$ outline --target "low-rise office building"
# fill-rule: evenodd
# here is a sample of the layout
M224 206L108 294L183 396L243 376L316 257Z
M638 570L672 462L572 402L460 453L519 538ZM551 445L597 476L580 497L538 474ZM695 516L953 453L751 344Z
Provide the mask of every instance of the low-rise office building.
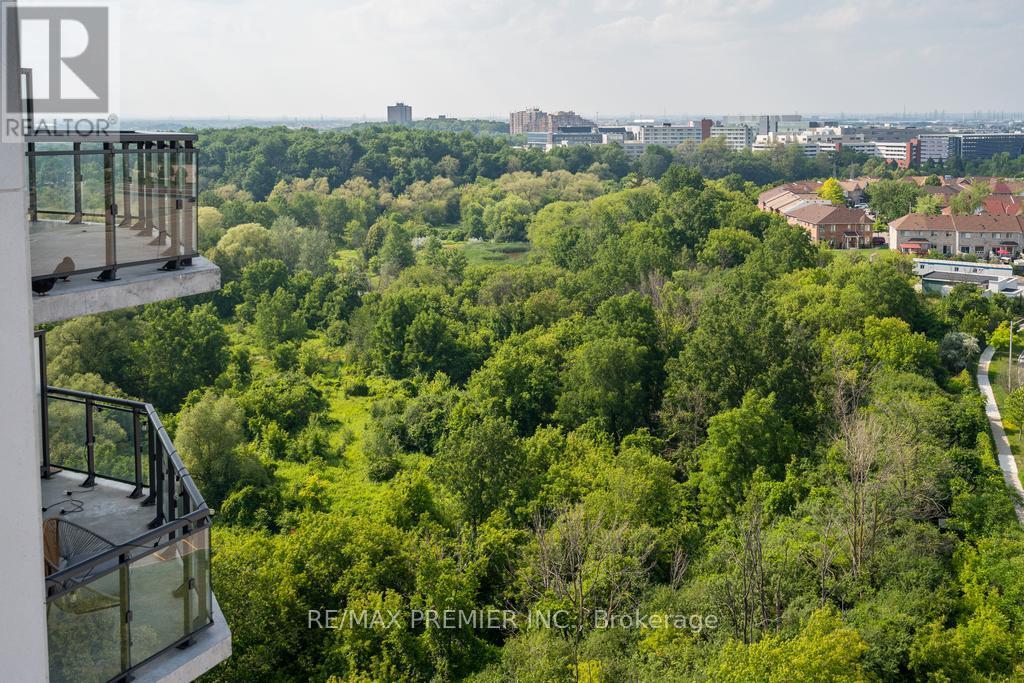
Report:
M555 147L602 144L604 140L604 134L597 129L587 126L580 126L576 127L566 127L560 128L556 131L540 132L527 132L527 146L549 150Z
M726 147L734 151L738 151L749 150L753 144L757 136L757 129L751 125L744 123L727 123L719 122L712 126L710 133L710 137L724 139Z
M929 160L941 162L958 157L965 161L977 161L987 159L1004 152L1014 157L1024 154L1024 133L1006 132L964 132L960 133L942 133L921 135L920 161L924 162Z

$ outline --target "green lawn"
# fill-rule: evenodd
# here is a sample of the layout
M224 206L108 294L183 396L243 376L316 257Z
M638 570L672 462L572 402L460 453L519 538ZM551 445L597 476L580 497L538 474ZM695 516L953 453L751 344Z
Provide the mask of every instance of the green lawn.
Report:
M1007 393L1007 353L998 351L989 366L989 378L1002 418L1003 426L1019 469L1024 465L1024 444L1020 439L1020 426L1007 417L1007 412L1004 408Z

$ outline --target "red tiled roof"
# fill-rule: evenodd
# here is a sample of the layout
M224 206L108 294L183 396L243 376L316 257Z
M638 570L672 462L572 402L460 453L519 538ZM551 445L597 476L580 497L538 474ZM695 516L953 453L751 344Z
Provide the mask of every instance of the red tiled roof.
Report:
M790 217L800 221L812 224L865 225L873 224L862 209L853 209L841 206L816 204L801 206L785 214Z
M1021 211L1021 205L1015 196L989 196L982 200L982 207L985 213L992 215L1018 215Z
M921 230L975 232L1024 232L1021 216L997 215L973 215L969 216L947 215L936 216L917 214L908 214L891 222L890 227L899 230Z

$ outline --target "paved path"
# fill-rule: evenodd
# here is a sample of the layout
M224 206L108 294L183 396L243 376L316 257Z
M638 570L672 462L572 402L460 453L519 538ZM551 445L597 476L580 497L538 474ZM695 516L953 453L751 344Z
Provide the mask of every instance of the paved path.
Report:
M1008 440L1002 425L1001 417L989 380L988 373L989 365L995 351L994 347L990 346L985 349L980 358L977 373L977 380L978 386L986 401L986 412L997 449L999 464L1003 472L1004 479L1008 487L1016 494L1015 501L1015 509L1019 522L1024 526L1024 492L1018 472L1016 462L1012 454Z

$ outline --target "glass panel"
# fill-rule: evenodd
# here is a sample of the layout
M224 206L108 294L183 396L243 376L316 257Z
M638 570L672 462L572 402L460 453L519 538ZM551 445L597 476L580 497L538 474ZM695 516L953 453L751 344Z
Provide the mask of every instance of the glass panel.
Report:
M132 648L131 657L133 665L145 660L210 622L209 545L209 531L205 528L153 553L132 561L130 568L132 592Z
M111 265L167 260L195 255L198 241L196 194L197 154L182 142L111 143L111 155L104 154L103 143L82 142L77 152L73 143L47 142L34 143L26 167L29 173L28 205L34 277L101 269ZM105 214L110 204L116 207L113 234L107 231ZM110 160L109 186L106 164Z
M133 419L131 411L96 407L94 411L94 424L96 472L98 476L115 478L127 481L134 481L135 474L134 465Z
M122 600L128 586L121 580L127 577L127 569L121 569L94 580L48 602L47 609L50 682L54 683L108 680L124 670L122 665L127 662L127 628L122 617Z
M49 404L48 422L49 430L49 445L51 465L57 467L68 467L83 471L87 471L85 404L51 396L48 400Z
M67 145L40 143L35 148L40 152L59 150L67 153L54 156L42 155L35 158L35 191L37 211L34 221L30 211L30 244L33 276L66 274L78 270L101 268L107 263L105 226L103 218L103 178L102 155L84 154L80 156L81 169L80 201L76 201L75 156ZM87 215L90 211L100 215L96 216ZM79 218L78 208L83 212Z
M197 156L193 150L186 150L182 155L182 187L181 191L183 211L181 222L182 238L182 250L185 255L194 255L198 253L198 213L196 202L197 167L196 162Z
M105 226L105 199L104 160L102 144L82 144L81 166L83 222L92 223Z

